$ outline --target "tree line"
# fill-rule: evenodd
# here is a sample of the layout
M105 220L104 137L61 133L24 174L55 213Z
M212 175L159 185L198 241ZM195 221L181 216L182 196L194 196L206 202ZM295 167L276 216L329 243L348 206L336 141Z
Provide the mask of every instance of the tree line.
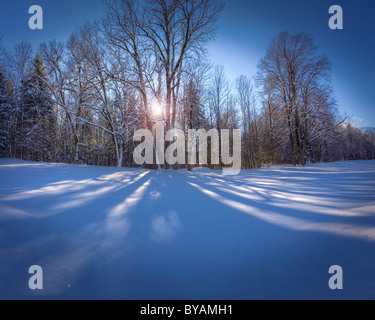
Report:
M281 33L271 41L264 56L259 62L257 74L253 77L242 75L233 84L227 79L224 67L211 65L205 47L215 36L217 19L225 6L218 0L158 0L154 1L104 0L105 16L101 19L78 26L66 42L53 41L41 44L34 56L31 44L24 42L17 44L11 53L0 46L0 156L32 160L108 166L134 166L133 153L135 146L133 135L137 129L144 128L155 132L155 123L162 121L166 130L177 128L186 132L190 129L242 129L242 168L258 168L273 164L305 165L309 162L347 160L373 159L375 155L374 134L363 133L340 115L332 89L330 61L314 45L312 37L305 34Z

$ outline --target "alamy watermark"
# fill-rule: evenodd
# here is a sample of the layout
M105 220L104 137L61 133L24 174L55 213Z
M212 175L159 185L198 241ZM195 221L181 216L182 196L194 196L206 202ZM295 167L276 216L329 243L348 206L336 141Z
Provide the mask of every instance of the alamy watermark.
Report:
M341 6L337 5L332 5L329 9L329 14L331 14L332 15L329 20L329 28L332 30L341 30L344 28L343 23L343 10Z
M43 270L41 266L37 265L34 265L29 268L28 273L32 275L29 280L28 285L31 290L43 290Z
M156 124L156 129L155 140L153 134L150 130L144 129L137 130L133 138L134 142L141 142L135 149L133 154L134 162L139 165L145 165L143 164L153 165L156 159L156 164L160 165L167 163L172 166L176 164L185 165L187 164L192 165L208 165L208 138L210 138L211 144L211 150L210 165L218 165L222 164L227 167L223 169L223 175L238 175L241 169L241 130L236 129L232 131L233 140L231 149L230 147L230 129L224 129L220 131L213 129L207 131L203 129L198 130L192 129L188 130L188 135L187 140L184 132L179 129L171 129L165 135L163 122L159 121ZM165 149L165 141L172 143ZM232 156L230 156L230 148L232 151ZM154 148L156 158L154 160ZM197 151L199 151L199 155L197 158ZM196 146L199 141L199 148ZM196 161L199 156L199 162Z
M28 13L32 15L29 19L28 25L31 30L43 30L43 8L39 5L31 5L29 9ZM329 20L328 24L330 29L335 30L340 29L338 30L343 30L343 8L339 5L332 5L329 9L328 13L332 15Z
M43 28L43 10L41 6L37 5L32 5L29 9L28 13L33 15L29 18L28 26L29 25L30 30L37 30L35 29L42 30Z
M329 268L328 273L333 276L329 277L328 285L331 290L344 290L343 283L343 270L341 266L337 265L334 265ZM43 290L43 270L41 266L37 265L34 265L29 268L28 273L32 275L28 281L28 285L31 290Z
M343 290L343 270L341 266L337 265L334 265L329 268L329 274L333 274L332 275L329 280L328 285L331 290Z

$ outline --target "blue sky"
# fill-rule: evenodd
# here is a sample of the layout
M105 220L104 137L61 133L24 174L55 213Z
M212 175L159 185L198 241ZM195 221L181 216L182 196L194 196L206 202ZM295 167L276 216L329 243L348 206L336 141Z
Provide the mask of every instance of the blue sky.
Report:
M218 31L216 40L210 43L208 48L213 62L224 66L228 76L232 80L242 74L253 76L256 72L256 66L260 58L265 54L266 48L272 38L282 31L297 32L305 32L311 34L320 50L328 56L333 66L333 83L340 110L344 113L351 114L357 126L375 126L375 106L373 92L375 85L375 45L373 32L375 31L375 3L370 0L268 0L228 0L218 22ZM66 40L75 27L87 20L91 20L102 15L103 11L101 0L33 0L4 0L1 5L0 16L0 34L5 34L4 43L9 50L19 41L30 41L36 49L39 43L55 39ZM28 25L28 8L35 4L42 6L44 13L44 30L29 30ZM328 26L329 15L328 8L335 4L341 5L344 11L344 30L330 30Z

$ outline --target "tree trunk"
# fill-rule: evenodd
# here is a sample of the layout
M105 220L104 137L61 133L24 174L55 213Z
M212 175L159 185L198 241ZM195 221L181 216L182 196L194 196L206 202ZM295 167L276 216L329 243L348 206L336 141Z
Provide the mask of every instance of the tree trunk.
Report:
M78 155L79 147L78 145L79 141L77 135L74 135L72 144L71 153L70 162L74 164L78 163L78 159L79 159Z

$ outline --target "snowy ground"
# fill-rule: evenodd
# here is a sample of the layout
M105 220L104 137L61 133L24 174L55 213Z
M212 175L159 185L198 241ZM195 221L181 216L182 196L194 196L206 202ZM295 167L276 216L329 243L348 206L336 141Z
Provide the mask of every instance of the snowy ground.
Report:
M192 173L169 171L152 171L24 162L19 160L0 160L0 299L263 299L375 299L375 161L368 161L312 165L305 168L286 167L244 171L236 177L222 177L220 173L202 169ZM328 286L328 268L333 265L340 265L344 272L344 291L331 291ZM28 270L31 265L40 265L44 272L44 290L31 291L28 286Z

